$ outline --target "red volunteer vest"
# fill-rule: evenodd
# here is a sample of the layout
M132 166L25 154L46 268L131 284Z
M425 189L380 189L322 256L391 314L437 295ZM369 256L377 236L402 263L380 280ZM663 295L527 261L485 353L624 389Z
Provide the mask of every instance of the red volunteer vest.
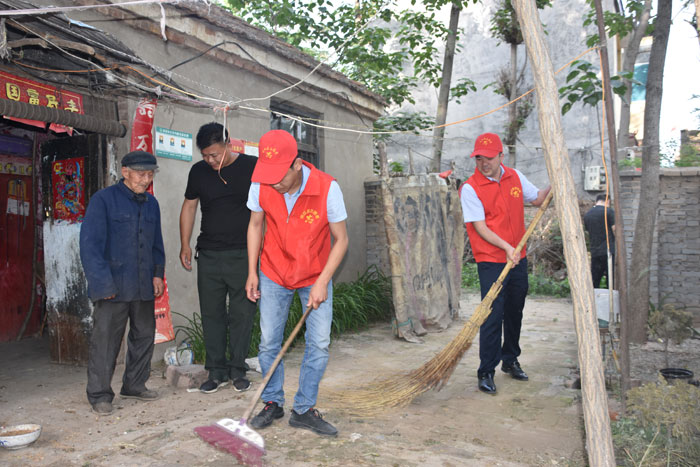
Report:
M486 178L477 168L474 174L460 186L460 195L465 182L472 186L483 205L485 213L485 220L487 227L515 248L525 233L524 216L524 207L522 189L519 177L513 169L503 166L505 171L501 177L500 182L495 182ZM479 235L471 222L465 225L476 262L492 262L503 263L507 262L505 251L489 243ZM521 258L526 257L526 247L521 250Z
M328 259L331 247L330 227L327 218L327 198L331 182L335 179L304 160L303 164L311 169L306 185L296 202L290 214L288 214L284 197L270 186L261 184L259 202L265 214L266 227L261 258L261 271L272 281L289 289L296 289L312 285L320 274Z

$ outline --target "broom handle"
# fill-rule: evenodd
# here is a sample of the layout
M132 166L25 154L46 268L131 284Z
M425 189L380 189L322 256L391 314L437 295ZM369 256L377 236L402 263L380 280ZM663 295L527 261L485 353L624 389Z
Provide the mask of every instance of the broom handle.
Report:
M284 344L268 371L255 394L250 404L243 415L242 420L245 424L252 413L259 399L277 367L307 318L313 308L310 304L306 309L304 313Z
M550 191L545 199L542 203L537 213L530 223L525 233L516 247L514 256L519 255L547 208L553 196L553 191ZM500 287L501 284L514 265L512 261L508 260L504 268L498 278L493 284L491 288Z

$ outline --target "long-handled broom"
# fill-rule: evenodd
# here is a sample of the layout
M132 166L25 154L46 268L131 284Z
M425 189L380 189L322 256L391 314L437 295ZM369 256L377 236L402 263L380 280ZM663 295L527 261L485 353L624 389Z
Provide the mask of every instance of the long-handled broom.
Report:
M312 310L313 306L309 305L281 349L254 395L248 407L239 421L227 418L222 419L211 425L195 427L194 432L205 441L220 449L233 454L243 465L262 466L262 457L265 453L264 440L261 435L246 424L264 390L281 360Z
M466 324L462 328L457 336L429 361L413 371L396 375L383 380L376 381L363 388L329 394L330 398L343 402L352 413L367 415L386 408L406 406L421 394L431 389L440 390L447 382L463 355L469 348L480 327L490 314L493 302L501 291L503 281L514 265L509 260L501 273ZM520 253L544 213L552 198L551 191L543 202L515 250L516 255Z

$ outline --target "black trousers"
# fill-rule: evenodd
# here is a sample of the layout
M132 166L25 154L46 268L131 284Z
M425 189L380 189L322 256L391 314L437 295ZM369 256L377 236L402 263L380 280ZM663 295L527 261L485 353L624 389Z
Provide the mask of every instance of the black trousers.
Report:
M206 354L205 369L209 370L209 378L224 381L246 376L247 368L245 361L249 350L253 323L257 307L255 303L247 299L245 288L248 271L247 249L234 250L198 250L198 290Z
M524 305L528 290L527 259L523 258L518 265L513 268L505 279L500 293L493 303L491 313L480 328L480 366L478 370L478 375L493 373L500 361L509 364L516 360L521 352L519 342ZM491 286L497 279L504 267L505 263L482 262L477 264L482 298L486 296Z
M591 259L591 269L593 284L594 288L599 288L602 277L605 276L609 285L610 276L608 270L607 256L592 256ZM615 260L614 255L612 255L613 269L614 271L614 264Z
M122 380L122 392L134 394L146 390L145 384L150 375L151 363L154 347L155 327L154 300L147 301L115 302L108 300L101 300L95 303L92 334L90 340L88 370L87 396L90 403L111 402L115 396L110 385L128 319L130 327L128 337L125 371Z

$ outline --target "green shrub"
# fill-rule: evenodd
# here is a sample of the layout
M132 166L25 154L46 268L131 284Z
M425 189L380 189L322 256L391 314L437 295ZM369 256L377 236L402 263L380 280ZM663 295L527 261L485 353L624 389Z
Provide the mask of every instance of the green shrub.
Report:
M562 298L570 296L570 288L568 279L558 280L552 278L537 269L528 274L529 284L529 293L533 295L540 295L558 297ZM480 286L477 267L477 263L464 263L462 269L462 286L467 289L474 292L480 292Z
M658 465L681 466L700 465L700 389L683 381L669 385L661 376L658 382L649 384L628 391L628 407L631 415L612 424L613 436L618 462L623 465Z
M333 336L363 328L373 322L388 321L392 314L392 300L391 283L388 277L383 274L375 266L371 266L353 282L333 284L333 318L331 331ZM205 357L204 343L200 313L194 313L191 318L175 313L185 319L187 324L180 326L176 326L176 341L178 334L183 333L183 339L191 344L194 352L194 359L196 363L204 363ZM303 314L302 306L298 294L294 294L284 334L285 341L290 334ZM255 316L248 356L252 357L257 355L260 342L259 309ZM297 336L294 343L303 340L303 328Z
M184 319L188 324L180 326L175 326L175 341L178 342L186 341L190 344L193 352L193 359L194 363L204 364L204 362L206 353L204 343L201 317L199 313L195 313L190 317L174 311L172 313ZM182 339L177 339L180 334L184 335Z
M462 287L463 287L476 292L480 291L480 286L477 267L477 263L464 263L462 269Z
M569 297L571 293L568 278L560 280L555 279L536 270L528 274L529 284L529 294L534 295L540 295L564 298Z

